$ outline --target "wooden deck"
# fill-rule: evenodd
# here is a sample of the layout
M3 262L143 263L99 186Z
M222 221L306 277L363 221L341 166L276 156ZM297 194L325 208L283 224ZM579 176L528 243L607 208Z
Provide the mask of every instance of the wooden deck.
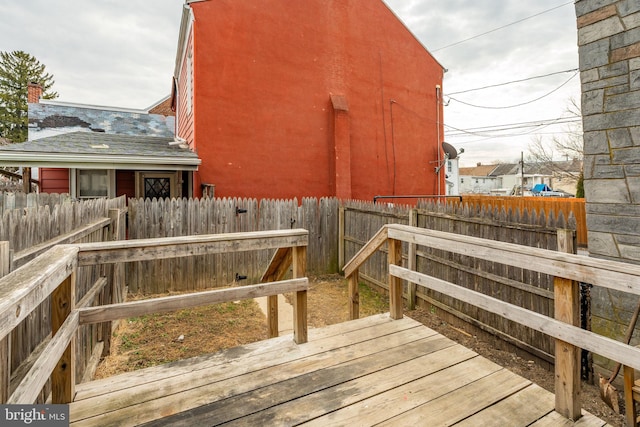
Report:
M71 426L115 426L136 425L183 426L242 425L250 426L311 425L315 426L342 425L368 426L373 425L406 426L426 425L565 426L602 426L607 424L587 413L575 424L554 412L554 396L531 382L499 366L411 319L391 320L388 315L378 315L309 331L309 342L297 346L290 335L234 348L218 353L138 371L78 385L76 397L70 408Z

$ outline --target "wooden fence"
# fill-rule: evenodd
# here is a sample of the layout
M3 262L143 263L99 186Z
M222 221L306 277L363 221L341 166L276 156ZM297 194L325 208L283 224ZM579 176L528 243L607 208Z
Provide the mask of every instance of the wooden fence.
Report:
M503 209L522 212L525 208L531 213L534 209L539 213L543 211L548 215L552 212L557 219L561 211L566 219L572 213L576 221L576 234L578 246L584 248L588 246L586 215L585 199L581 198L537 197L507 197L476 195L464 195L457 199L449 199L448 203L459 203L466 204L470 206L480 206Z
M14 271L54 246L63 243L98 242L125 238L125 198L72 201L67 198L52 195L48 197L29 198L29 200L47 201L59 204L42 206L35 204L12 210L4 210L0 218L0 263L5 267L0 269L0 277ZM0 343L0 347L7 346L11 383L16 384L25 376L34 358L43 351L51 336L51 302L48 298L40 304L13 330L9 339L4 343ZM114 280L124 280L123 272L94 266L78 268L76 275L78 301L91 305L110 297L111 289L106 286L108 275L110 285ZM77 374L81 379L91 358L99 358L105 334L111 334L95 326L84 327L79 335ZM118 298L123 298L122 292L118 292ZM103 285L96 288L95 283Z
M136 239L166 237L303 228L309 230L308 260L307 269L311 274L338 273L337 237L339 200L332 198L304 198L300 204L297 200L263 200L259 202L254 199L182 199L129 199L129 239ZM244 284L258 283L273 254L272 249L252 252L220 253L185 258L135 262L129 265L127 282L131 293L158 294L173 291L198 290L226 286L237 280Z
M72 200L68 194L29 193L17 192L0 192L0 214L6 210L10 210L26 208L32 208L40 206L52 206L59 205Z
M352 258L384 224L401 224L415 226L425 229L441 231L552 250L557 250L557 228L575 230L575 221L572 216L566 221L563 214L557 219L552 215L540 215L536 212L513 210L508 213L504 208L491 210L478 206L424 203L415 209L401 206L388 206L363 202L347 202L341 210L340 219L340 266L344 265L344 260ZM522 306L541 314L548 315L553 312L553 280L551 276L519 268L505 266L497 260L474 259L433 247L429 248L403 243L403 262L410 268L508 302ZM423 289L416 293L415 287L406 284L404 294L410 306L416 303L439 311L441 317L461 320L496 336L548 362L553 362L553 340L541 333L525 327L515 322L506 321L494 313L474 307L448 296L431 290ZM388 265L387 248L381 248L360 267L359 278L387 290Z

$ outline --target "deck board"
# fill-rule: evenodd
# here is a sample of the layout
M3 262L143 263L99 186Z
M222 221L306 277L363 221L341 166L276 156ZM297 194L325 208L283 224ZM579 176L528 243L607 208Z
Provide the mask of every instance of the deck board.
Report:
M309 331L309 342L297 346L290 335L263 341L208 355L78 385L76 397L70 408L71 426L145 425L149 426L270 425L421 425L427 418L430 425L506 425L528 425L535 422L540 426L566 421L553 411L553 395L548 392L411 319L391 320L387 314L369 317ZM579 425L606 425L595 417L588 416Z

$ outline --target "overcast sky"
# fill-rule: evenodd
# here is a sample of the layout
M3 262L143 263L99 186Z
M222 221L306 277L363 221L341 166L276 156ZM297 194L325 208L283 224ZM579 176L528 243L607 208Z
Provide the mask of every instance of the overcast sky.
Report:
M571 130L568 123L523 128L520 124L540 121L544 124L569 116L566 111L570 99L580 100L579 75L574 71L578 66L574 2L565 0L538 0L534 2L518 0L384 0L447 70L444 83L444 107L445 141L466 152L460 156L461 166L474 166L477 162L490 163L494 161L515 162L536 136L548 139L554 134L561 137ZM23 50L35 56L55 78L55 89L60 95L57 101L144 109L170 93L183 0L0 0L0 51ZM455 94L459 92L524 79L528 81L481 90ZM491 128L511 124L511 129L499 132ZM544 78L528 79L553 73L558 73Z

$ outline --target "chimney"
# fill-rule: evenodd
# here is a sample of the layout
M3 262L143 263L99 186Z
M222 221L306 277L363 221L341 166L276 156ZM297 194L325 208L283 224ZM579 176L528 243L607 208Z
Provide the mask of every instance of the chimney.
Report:
M39 103L39 101L43 93L43 89L41 85L35 82L29 82L28 85L28 103Z

